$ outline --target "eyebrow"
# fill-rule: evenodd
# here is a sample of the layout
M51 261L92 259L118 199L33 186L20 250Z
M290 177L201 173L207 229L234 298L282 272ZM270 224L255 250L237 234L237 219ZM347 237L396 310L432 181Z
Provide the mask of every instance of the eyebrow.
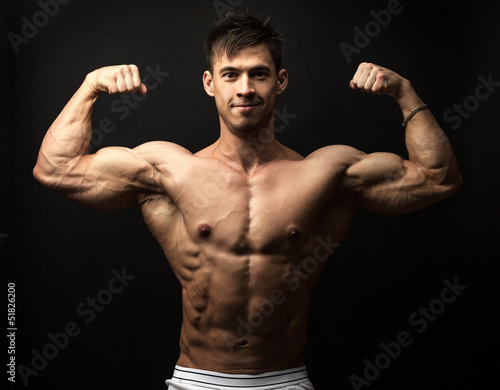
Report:
M271 68L265 65L260 65L253 67L248 71L250 72L261 71L265 71L269 73L271 73ZM240 69L231 66L228 66L224 67L219 70L219 74L226 73L224 72L229 72L240 71Z

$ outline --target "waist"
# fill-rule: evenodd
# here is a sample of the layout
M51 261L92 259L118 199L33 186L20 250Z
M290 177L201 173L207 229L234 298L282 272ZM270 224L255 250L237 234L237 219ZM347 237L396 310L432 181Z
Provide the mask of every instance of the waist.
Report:
M263 390L294 385L309 381L306 367L304 366L295 368L252 375L244 374L231 374L183 367L176 365L172 379L165 382L170 382L196 385L202 387L224 390L248 389L255 390Z

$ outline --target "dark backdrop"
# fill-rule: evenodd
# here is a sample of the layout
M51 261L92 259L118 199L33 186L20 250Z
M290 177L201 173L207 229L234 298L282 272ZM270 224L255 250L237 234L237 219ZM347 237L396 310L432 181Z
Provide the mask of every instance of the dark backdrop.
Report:
M0 249L4 295L9 282L16 285L16 364L23 365L28 387L35 389L165 389L163 381L170 376L177 357L181 314L179 286L157 243L150 235L137 210L110 212L88 209L46 189L33 179L32 170L43 135L88 72L100 66L135 62L144 76L152 69L159 69L158 83L141 102L129 106L109 96L100 97L94 115L95 128L103 118L105 132L95 133L94 149L110 145L134 146L150 140L170 140L195 152L218 137L217 114L212 100L206 96L200 80L204 69L203 39L221 11L232 8L272 17L286 38L283 63L290 73L290 86L277 102L277 109L288 114L278 137L285 144L305 155L326 144L349 144L366 152L387 151L406 155L399 108L388 96L374 97L351 91L347 85L359 62L370 61L390 68L409 78L445 130L456 151L465 182L462 189L444 202L407 216L385 217L360 212L341 248L329 262L314 291L306 359L311 378L318 390L368 388L351 384L352 374L369 381L371 389L481 389L495 377L498 360L498 202L498 110L500 87L478 88L481 79L500 81L498 5L484 1L390 1L317 2L295 1L68 1L64 4L34 0L2 2L1 142ZM466 287L452 303L439 302L446 280ZM136 277L118 293L107 292L114 271ZM414 342L398 351L391 343L406 331ZM375 13L395 6L398 13L375 24ZM440 314L423 321L423 314L411 315L429 306ZM391 358L384 360L381 343L393 346ZM91 309L87 300L90 296L108 304ZM14 388L26 387L18 371ZM356 50L346 57L341 48L348 44ZM381 369L363 372L367 365L377 363ZM354 39L367 28L372 37ZM452 111L464 104L461 115Z

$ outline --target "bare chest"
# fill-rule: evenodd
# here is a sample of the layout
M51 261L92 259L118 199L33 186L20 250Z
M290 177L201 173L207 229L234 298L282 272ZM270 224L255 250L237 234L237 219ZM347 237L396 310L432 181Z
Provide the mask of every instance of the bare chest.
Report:
M336 221L325 222L325 214L331 210L330 200L331 188L327 182L285 169L267 171L250 177L227 170L201 170L191 170L189 177L180 182L170 190L172 204L168 205L159 202L150 209L150 228L161 237L170 237L167 241L190 242L198 247L209 244L222 252L231 252L235 254L258 253L272 254L289 252L295 248L303 246L325 231L333 229ZM162 207L171 210L161 212Z

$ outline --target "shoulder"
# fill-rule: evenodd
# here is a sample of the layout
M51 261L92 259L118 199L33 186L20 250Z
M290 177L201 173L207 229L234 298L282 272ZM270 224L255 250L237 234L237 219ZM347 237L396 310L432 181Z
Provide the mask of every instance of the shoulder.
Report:
M181 161L185 162L185 160L193 157L193 154L185 148L175 143L164 141L152 141L140 145L132 149L135 154L142 159L153 165L158 166L165 164L173 163L176 161Z
M342 198L352 195L350 189L354 184L351 183L352 172L353 168L366 158L367 154L353 147L344 145L330 145L321 148L311 153L305 158L304 163L307 164L307 172L314 172L314 176L319 175L327 182L335 183L336 198Z
M352 147L343 145L331 145L323 147L300 159L286 159L286 166L293 171L293 175L303 179L315 188L326 187L333 190L338 188L345 178L348 170L365 156L364 153Z
M350 146L344 145L330 145L319 149L313 152L306 157L306 160L316 162L322 164L333 164L342 166L346 168L346 169L363 159L366 155L365 153L357 149Z
M190 151L183 147L177 144L171 142L165 141L152 141L140 145L134 148L133 150L138 153L162 153L166 151L183 154L192 155Z

